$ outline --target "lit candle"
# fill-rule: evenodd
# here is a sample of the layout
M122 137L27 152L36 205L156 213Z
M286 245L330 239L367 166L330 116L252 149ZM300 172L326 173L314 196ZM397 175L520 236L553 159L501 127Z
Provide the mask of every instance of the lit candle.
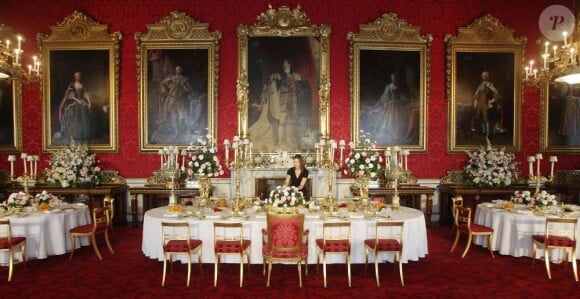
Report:
M10 44L11 44L10 40L7 40L5 41L7 50L11 49L10 48Z
M557 52L558 48L557 44L556 46L555 44L553 47L553 56L556 57Z
M225 155L226 165L229 160L229 154L230 140L228 139L224 139L224 141Z
M533 70L534 79L537 79L537 74L538 70L536 69Z
M569 32L565 31L561 34L563 34L564 40L564 47L567 47L568 46L567 39L568 33Z
M19 63L19 59L20 51L19 49L15 49L14 52L15 54L15 58L13 62L13 65L17 66L21 65Z
M533 68L534 62L535 64L534 60L530 60L529 65L529 69L532 70Z
M555 163L558 162L557 156L551 156L550 158L551 166L550 177L552 178L554 177L554 173Z
M18 43L18 50L21 50L22 36L18 35L17 37Z
M533 168L533 164L535 161L535 160L534 156L529 156L527 159L527 160L529 164L529 176L532 177L534 176Z
M542 55L543 61L543 67L546 71L548 68L548 62L549 54L544 54Z
M32 72L32 65L28 65L28 74L30 75Z
M529 67L527 65L525 68L525 78L526 80L529 79L530 71Z
M548 50L549 46L550 43L547 41L545 43L545 54L548 54Z
M26 153L22 153L21 156L22 161L23 159L24 169L24 175L28 174L27 173L27 165L26 160L28 155Z

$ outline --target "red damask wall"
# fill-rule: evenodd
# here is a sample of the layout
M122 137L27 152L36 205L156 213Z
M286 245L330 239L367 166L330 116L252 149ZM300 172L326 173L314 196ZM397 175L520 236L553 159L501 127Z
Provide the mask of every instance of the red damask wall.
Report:
M90 1L70 0L2 0L0 6L0 22L11 26L29 38L25 45L25 53L37 52L35 37L38 32L49 33L49 26L61 21L74 10L82 11L101 23L108 24L111 31L122 31L123 37L121 43L119 119L119 132L120 146L118 154L100 154L99 159L106 168L118 169L124 177L148 177L158 166L158 156L139 153L138 104L134 32L146 32L146 24L156 22L173 10L184 11L195 19L210 24L210 29L222 31L223 36L220 46L219 96L218 103L218 139L231 138L237 131L236 89L237 63L237 46L236 27L240 24L253 24L257 15L266 10L269 3L276 7L282 5L294 6L300 4L314 24L331 24L331 134L334 139L350 139L350 111L347 31L358 31L358 25L368 23L385 13L394 12L411 24L421 26L423 34L431 34L433 38L431 54L431 81L428 111L428 154L412 155L408 165L419 178L441 178L447 170L460 168L466 161L465 155L450 155L446 153L447 131L447 104L445 92L445 45L443 38L446 33L456 34L457 27L466 25L485 13L495 16L504 24L515 29L515 35L528 37L526 57L537 56L538 50L535 40L540 36L537 20L542 10L549 5L558 3L570 6L572 1L524 0L513 1L497 0L424 0L417 1L399 0L341 0L293 1L264 0L242 1L233 0L211 1L187 0L97 0ZM42 148L42 123L40 90L38 83L24 86L23 132L24 150L29 153L39 153ZM526 87L524 94L522 117L522 151L518 158L522 162L524 157L536 153L539 149L539 89ZM580 169L580 155L560 155L559 169ZM1 157L0 167L6 167L5 157Z

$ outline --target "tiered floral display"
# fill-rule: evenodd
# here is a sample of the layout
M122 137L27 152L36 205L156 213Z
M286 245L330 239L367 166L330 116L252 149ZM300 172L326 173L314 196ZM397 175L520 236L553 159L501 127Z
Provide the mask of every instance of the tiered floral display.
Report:
M506 153L504 148L498 150L497 148L492 147L488 139L487 146L481 146L480 149L471 153L467 152L469 158L468 165L464 167L464 171L466 178L466 184L471 186L480 187L496 187L509 186L517 178L516 163L514 161L515 155L511 153Z
M280 208L285 207L296 207L305 205L305 199L302 192L297 188L293 186L279 186L270 192L270 196L265 201L265 203L274 207Z
M211 134L207 134L206 136L201 136L187 148L187 169L188 175L200 175L208 177L215 177L225 174L217 156L217 149L215 140Z
M533 197L530 191L516 191L512 200L516 203L521 204L526 204L530 206L537 207L544 207L553 206L557 205L556 197L555 195L551 195L544 190L534 195Z
M383 160L378 151L376 151L376 142L372 142L369 134L361 130L359 140L357 144L351 142L350 147L351 147L351 151L345 161L345 165L344 173L357 177L362 176L367 176L372 179L377 177L382 168L381 164Z
M57 184L63 187L90 187L100 184L100 173L101 169L98 165L95 154L90 153L86 144L78 144L72 139L70 144L63 147L52 155L49 161L50 168L46 170L47 181L52 184Z

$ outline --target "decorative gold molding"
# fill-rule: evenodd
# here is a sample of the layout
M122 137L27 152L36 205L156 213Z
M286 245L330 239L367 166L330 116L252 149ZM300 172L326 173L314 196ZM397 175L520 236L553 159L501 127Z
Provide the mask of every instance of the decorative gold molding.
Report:
M8 100L12 101L12 112L11 110L12 118L13 142L9 145L4 145L0 146L0 153L14 153L23 151L22 130L22 114L23 116L22 107L22 103L23 99L22 92L22 82L19 80L9 80L12 91L12 98ZM8 120L1 120L5 122Z
M109 122L110 140L108 144L89 145L90 150L94 152L118 152L118 111L119 89L119 41L123 38L120 32L109 33L108 25L98 23L88 16L78 11L74 11L61 22L56 25L50 26L51 32L48 36L40 32L37 36L42 63L41 68L42 75L41 86L41 96L43 103L43 151L59 150L60 146L52 144L51 118L50 95L50 52L59 50L107 50L109 54L109 111L110 117Z
M144 33L137 32L134 36L136 41L137 51L136 57L137 61L137 76L139 99L140 148L141 152L153 152L169 144L152 144L148 142L147 92L148 88L147 75L147 51L153 49L164 50L187 49L204 49L208 51L208 67L207 108L208 132L217 137L217 106L219 75L219 41L222 36L220 31L209 32L209 24L195 20L183 12L174 11L156 23L146 25L148 30ZM188 142L183 144L171 144L182 146L190 145Z
M580 146L550 145L550 134L549 130L550 116L550 103L555 99L551 99L550 92L550 85L560 85L558 84L567 85L567 83L558 83L553 81L543 80L540 84L540 138L540 152L547 153L574 154L580 154ZM572 97L572 98L564 99L560 98L555 100L562 101L580 101L578 98ZM557 115L557 120L563 121L562 115ZM569 108L565 106L561 109L565 112ZM573 86L568 85L571 94L572 92ZM577 107L574 105L572 110L576 111Z
M447 33L443 39L447 45L446 54L446 88L448 104L448 153L463 153L467 150L476 150L480 145L474 145L458 146L456 140L455 99L455 88L454 84L457 78L456 60L455 57L458 52L485 53L512 53L514 56L514 89L513 140L512 144L506 147L508 150L518 152L521 148L521 104L523 100L522 67L524 60L524 55L527 37L514 37L514 30L505 26L498 19L488 14L474 20L469 26L458 28L458 32L457 37Z
M360 50L406 51L419 52L420 62L419 66L420 72L419 100L420 104L419 131L419 141L417 145L407 145L402 147L418 152L427 152L428 126L428 104L430 80L430 51L432 39L432 35L421 35L421 27L412 25L401 19L394 13L384 14L371 23L359 25L359 33L347 32L347 39L350 43L349 53L351 107L351 140L358 140L360 129L359 125L360 109ZM382 145L383 148L392 145Z
M238 70L237 93L238 115L238 133L243 138L248 138L248 106L249 96L248 67L248 39L252 37L314 37L319 39L320 47L319 60L320 58L320 71L318 87L319 101L320 134L322 138L329 138L330 134L329 123L329 110L330 88L329 37L331 30L329 26L325 25L312 25L306 13L302 11L300 5L292 9L286 5L275 9L270 5L267 10L259 15L255 24L251 25L239 25L237 29L238 39Z

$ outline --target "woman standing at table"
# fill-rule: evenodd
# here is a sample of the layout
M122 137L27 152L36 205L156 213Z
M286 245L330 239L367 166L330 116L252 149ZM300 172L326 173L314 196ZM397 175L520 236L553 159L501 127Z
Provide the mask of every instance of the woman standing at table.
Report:
M304 198L308 200L309 196L307 192L306 183L308 179L308 171L305 167L304 158L300 155L295 155L293 158L293 163L294 167L288 169L286 177L284 186L293 186L303 193Z

